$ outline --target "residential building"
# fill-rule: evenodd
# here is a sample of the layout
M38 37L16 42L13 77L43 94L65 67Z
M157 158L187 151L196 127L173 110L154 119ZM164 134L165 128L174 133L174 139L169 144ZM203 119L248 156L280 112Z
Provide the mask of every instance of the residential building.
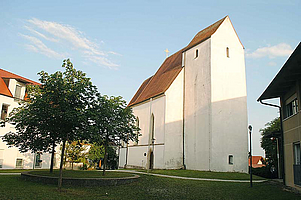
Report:
M282 168L284 168L283 175L285 184L294 188L301 189L301 154L300 150L301 132L301 114L300 110L301 88L301 42L299 44L275 77L262 94L258 99L261 103L272 106L279 107L276 105L270 104L262 101L270 99L280 98L280 116L282 127L282 140L281 144L283 151L283 164Z
M2 136L11 131L14 132L15 130L14 126L6 122L4 127L0 127L0 169L26 168L49 168L50 164L50 154L34 153L20 153L18 148L13 147L9 148L6 143L2 141ZM2 69L0 69L0 96L1 116L1 120L5 119L13 109L19 106L19 102L24 100L26 97L26 84L32 84L36 85L40 83L38 83L18 75L12 73Z
M190 43L185 47L167 58L155 74L144 81L128 105L133 109L133 113L137 118L137 124L141 129L138 143L123 144L120 152L119 167L133 167L167 169L176 169L183 168L195 170L247 172L248 162L247 98L245 69L244 48L228 16L220 20L196 34Z

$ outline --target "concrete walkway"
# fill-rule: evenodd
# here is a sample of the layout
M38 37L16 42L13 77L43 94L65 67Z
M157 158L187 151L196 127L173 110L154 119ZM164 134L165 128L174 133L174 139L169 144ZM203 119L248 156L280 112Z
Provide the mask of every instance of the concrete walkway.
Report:
M249 183L251 181L249 180L235 180L217 179L200 178L186 177L174 176L159 174L155 174L151 173L141 172L133 170L113 170L116 171L123 172L134 173L148 175L156 176L160 177L171 178L179 179L190 180L210 181L225 182L245 183ZM268 180L254 180L251 182L255 183L259 183L267 181ZM109 169L108 171L110 171Z
M21 175L21 173L0 173L0 175Z

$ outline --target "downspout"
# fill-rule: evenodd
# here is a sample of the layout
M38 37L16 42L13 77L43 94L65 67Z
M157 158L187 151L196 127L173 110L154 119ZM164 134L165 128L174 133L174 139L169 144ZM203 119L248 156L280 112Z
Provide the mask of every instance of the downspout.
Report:
M148 154L147 161L147 167L146 165L147 169L147 173L149 173L150 163L150 145L151 141L152 137L151 139L152 135L151 137L152 127L151 128L152 124L152 98L150 98L150 105L149 109L150 107L149 111L151 112L149 112L150 116L149 114L150 119L149 124L149 138L148 151L147 156Z
M183 55L182 59L183 61L182 65L183 71L183 120L182 133L183 147L182 145L183 151L182 161L183 163L183 169L187 170L186 169L185 158L185 130L184 132L185 128L185 60L186 52L187 51L183 52L182 57Z
M259 100L260 103L264 105L275 107L277 107L279 109L280 115L280 126L281 142L281 155L282 153L281 159L282 175L283 181L284 186L285 184L285 173L284 166L285 168L284 163L284 141L283 126L282 122L283 118L282 115L282 111L281 106L276 105L268 103L262 102L262 100Z

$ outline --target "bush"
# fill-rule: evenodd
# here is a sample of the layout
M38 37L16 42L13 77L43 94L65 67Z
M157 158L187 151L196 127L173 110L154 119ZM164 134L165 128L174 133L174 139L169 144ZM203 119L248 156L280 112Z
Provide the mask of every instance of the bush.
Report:
M265 178L273 179L277 178L277 171L271 172L271 167L269 166L263 166L265 167L257 168L252 168L252 174Z

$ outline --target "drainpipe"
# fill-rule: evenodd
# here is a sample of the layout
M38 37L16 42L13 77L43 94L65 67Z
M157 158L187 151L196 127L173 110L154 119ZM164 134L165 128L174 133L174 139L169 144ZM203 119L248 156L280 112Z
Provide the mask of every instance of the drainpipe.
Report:
M149 118L150 116L149 120L150 118L149 125L149 138L148 151L147 156L148 154L147 159L147 167L146 165L147 169L147 173L149 173L150 163L150 144L151 146L150 142L152 138L151 139L152 126L151 128L152 124L152 98L150 98L150 107L149 111L150 109L149 115L150 113Z
M282 157L281 161L282 171L283 184L285 185L285 178L284 161L284 141L283 126L282 122L283 118L282 115L282 111L281 106L276 105L268 103L262 102L262 100L259 100L260 103L264 105L275 107L277 107L279 109L280 115L280 123L281 127L280 125L281 142L281 155L282 153L281 159Z
M182 135L183 139L182 137L183 143L182 147L183 149L183 158L182 163L183 161L183 167L186 171L185 156L185 136L184 132L185 134L184 128L185 130L185 60L186 52L183 53L183 59L182 57L183 62L182 66L183 70L183 120Z

